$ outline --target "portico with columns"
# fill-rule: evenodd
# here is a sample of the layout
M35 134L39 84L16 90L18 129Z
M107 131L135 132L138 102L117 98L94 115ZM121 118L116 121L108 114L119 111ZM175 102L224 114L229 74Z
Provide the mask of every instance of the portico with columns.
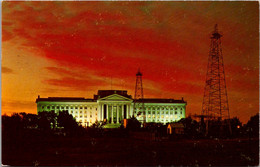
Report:
M130 118L130 112L132 109L132 105L131 105L133 100L129 98L117 94L113 94L99 99L97 101L100 111L99 118L100 121L103 121L107 123L108 124L121 124L124 119L126 119Z

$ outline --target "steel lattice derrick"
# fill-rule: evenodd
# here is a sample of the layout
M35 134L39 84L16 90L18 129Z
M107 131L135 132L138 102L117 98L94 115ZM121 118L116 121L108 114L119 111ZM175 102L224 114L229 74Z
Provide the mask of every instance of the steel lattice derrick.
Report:
M140 69L138 69L138 72L136 74L136 82L135 89L134 104L134 108L133 117L136 113L137 116L142 115L142 120L139 120L144 123L145 123L146 118L145 117L144 100L143 102L144 97L142 81L142 72L141 74Z
M228 99L226 85L224 67L222 51L221 46L221 39L222 35L218 32L217 25L215 25L215 29L212 34L208 62L206 80L204 91L203 101L202 108L202 115L206 115L205 119L208 120L212 118L217 118L221 120L226 119L230 120L229 112Z

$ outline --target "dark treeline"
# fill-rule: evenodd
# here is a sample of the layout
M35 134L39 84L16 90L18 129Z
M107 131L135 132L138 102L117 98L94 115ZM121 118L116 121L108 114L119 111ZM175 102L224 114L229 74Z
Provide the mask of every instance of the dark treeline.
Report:
M184 126L184 134L181 136L188 139L212 138L231 138L244 137L248 138L253 137L258 137L259 135L259 114L255 114L257 115L251 117L247 124L242 125L241 121L236 117L235 117L229 120L218 121L216 120L210 120L208 123L208 134L206 134L206 122L202 120L203 121L197 121L189 117L179 120L178 122L183 124ZM127 128L125 129L128 129L132 131L144 131L155 132L159 134L159 136L163 136L167 135L167 125L163 125L162 123L148 123L143 127L141 127L141 123L134 118L131 118L128 122Z
M38 115L34 114L20 113L14 113L12 116L2 115L2 129L3 139L9 141L15 140L26 137L27 135L35 137L50 137L61 136L66 137L83 136L87 134L92 135L93 131L92 129L101 129L97 126L97 122L90 127L86 128L82 127L73 117L73 116L68 113L68 111L60 111L59 113L49 112L44 111L39 113Z
M111 150L110 146L115 138L119 141L126 141L124 140L135 142L131 137L129 131L143 132L141 131L155 133L157 137L162 137L167 136L167 126L159 123L147 123L143 128L140 122L135 118L129 119L126 129L122 124L120 128L111 130L104 129L105 122L95 122L92 126L87 128L80 126L72 116L66 111L62 111L57 114L53 112L42 112L37 115L24 113L16 113L10 116L4 115L2 117L2 163L12 165L37 165L37 159L43 159L40 161L50 161L50 163L56 165L61 164L64 159L61 155L60 151L64 148L74 150L75 146L80 151L81 149L85 150L94 149L98 141L103 144L96 152L103 150L103 146L106 149ZM194 120L189 117L178 121L184 125L184 133L180 138L191 139L217 138L221 135L228 138L258 138L259 134L259 113L250 119L247 124L243 125L237 117L230 120L232 135L227 135L228 128L224 121L222 128L225 130L220 131L220 122L217 121L209 123L209 132L208 136L205 136L205 123ZM66 155L69 156L74 155L67 150ZM173 134L169 139L176 139ZM120 148L120 144L116 147L112 149ZM85 155L88 151L79 155ZM131 144L128 148L132 148ZM54 160L50 159L54 156ZM43 157L48 157L47 159Z
M104 132L103 126L106 124L103 122L95 122L92 126L85 128L78 124L71 114L69 114L68 111L61 111L57 114L53 112L41 112L37 115L33 114L21 113L14 113L12 116L2 115L2 127L3 139L10 141L14 139L19 137L24 138L24 136L29 135L36 137L61 136L65 137L82 136L86 136L95 137L102 136ZM254 115L256 116L251 117L247 124L242 125L241 121L236 117L230 119L230 127L227 120L221 121L208 121L208 133L206 136L206 124L203 120L198 122L190 117L185 118L178 121L184 125L184 137L192 139L194 138L217 137L259 137L259 114ZM143 131L154 132L162 136L167 135L167 125L163 125L162 123L147 123L143 128L140 122L135 118L130 118L127 123L127 127L125 129L123 123L117 132L123 133L127 134L127 132L132 131ZM230 128L232 132L230 135Z

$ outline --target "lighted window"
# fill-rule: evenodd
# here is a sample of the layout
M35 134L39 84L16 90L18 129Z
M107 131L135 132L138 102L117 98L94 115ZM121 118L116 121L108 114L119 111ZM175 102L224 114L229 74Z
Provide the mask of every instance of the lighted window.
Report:
M157 118L159 118L159 115L157 115Z
M155 118L155 115L153 115L153 118Z
M166 115L166 118L168 118L168 115Z
M152 116L148 115L148 119L149 118Z
M161 118L164 118L164 115L162 115Z

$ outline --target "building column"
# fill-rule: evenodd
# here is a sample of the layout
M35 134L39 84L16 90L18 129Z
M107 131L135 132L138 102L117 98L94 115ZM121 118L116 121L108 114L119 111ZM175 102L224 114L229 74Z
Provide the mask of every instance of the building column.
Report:
M160 110L159 115L160 113L159 118L159 122L161 122L161 107L160 105Z
M126 108L126 117L128 120L129 116L129 105L127 103Z
M101 121L104 121L104 111L103 113L104 109L104 104L101 104Z
M185 107L182 107L182 118L185 118Z
M146 123L147 121L148 111L148 107L145 107L145 116L144 117ZM152 117L152 111L151 113L150 111L151 114L149 114L150 116L151 119Z
M133 116L134 114L134 108L132 104L130 102L129 106L129 110L130 116Z
M106 104L106 119L108 122L108 104Z
M115 123L112 121L114 121L113 116L114 106L112 104L111 109L111 124Z
M117 105L117 123L119 123L119 105Z
M122 104L121 107L121 121L124 120L124 104Z
M164 125L166 122L166 114L167 110L165 106L164 108Z
M98 121L102 120L101 119L101 113L100 110L101 112L100 108L100 104L98 102ZM71 110L70 108L70 112L71 114Z
M155 110L155 120L156 124L158 122L157 119L158 121L157 114L157 110Z
M111 117L111 114L110 116L109 111L110 105L107 105L107 120L108 122Z

